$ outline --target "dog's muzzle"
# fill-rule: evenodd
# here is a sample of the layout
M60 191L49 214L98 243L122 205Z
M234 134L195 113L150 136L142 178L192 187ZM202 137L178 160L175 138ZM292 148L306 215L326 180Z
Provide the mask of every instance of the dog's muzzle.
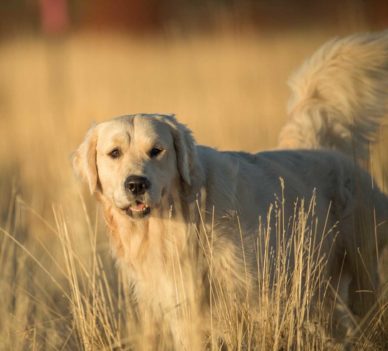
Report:
M124 187L126 192L134 199L129 206L125 211L130 217L137 218L143 218L150 214L151 210L150 206L143 201L144 195L146 191L150 189L151 185L150 181L146 177L135 175L131 175L127 177L124 183Z

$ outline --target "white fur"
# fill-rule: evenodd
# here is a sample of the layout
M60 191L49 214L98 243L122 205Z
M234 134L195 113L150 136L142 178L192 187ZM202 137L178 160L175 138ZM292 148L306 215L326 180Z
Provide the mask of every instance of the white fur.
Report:
M367 159L369 143L375 141L376 133L388 110L388 30L380 33L359 34L344 38L332 40L325 44L292 75L289 82L292 92L288 105L289 120L280 133L279 148L333 149L359 159Z
M74 155L74 168L81 174L104 207L106 219L118 259L127 271L139 303L153 315L166 320L172 328L176 349L190 348L184 335L188 333L180 322L188 301L197 301L205 330L208 323L210 289L214 284L231 298L253 300L261 267L258 256L265 254L258 243L258 227L268 228L268 244L275 252L282 242L272 229L279 224L279 211L268 212L272 205L280 207L283 216L284 240L289 240L292 234L287 222L301 207L308 211L308 200L313 196L315 205L313 209L318 220L314 225L316 249L327 264L322 276L331 283L334 292L326 301L329 310L334 309L333 329L350 328L351 315L347 317L343 307L359 317L365 316L374 301L379 282L377 274L377 247L387 235L388 200L377 188L371 189L371 177L344 154L328 150L278 151L251 154L239 152L222 152L196 144L189 129L177 121L174 116L138 114L122 117L94 126ZM281 132L280 147L300 147L310 149L335 149L351 155L354 146L358 156L364 157L386 107L388 32L331 41L318 51L291 80L294 91L290 106L290 121ZM132 196L124 187L125 179L132 174L149 178L151 186L141 198L151 209L150 216L141 219L130 217L125 209L131 207ZM151 158L148 153L155 144L164 150L157 158ZM120 158L112 159L109 155L112 148L120 148ZM374 240L374 217L378 224L378 244ZM296 264L291 256L288 270L292 272Z

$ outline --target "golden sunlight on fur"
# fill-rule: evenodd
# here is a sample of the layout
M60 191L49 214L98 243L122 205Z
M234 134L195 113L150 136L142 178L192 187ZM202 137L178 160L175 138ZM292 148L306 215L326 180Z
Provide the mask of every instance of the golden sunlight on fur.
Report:
M234 344L227 332L225 310L235 314L237 320L249 320L250 310L261 310L262 294L279 289L304 299L303 307L319 313L317 319L309 319L310 311L297 320L305 329L319 328L327 338L350 345L365 325L373 323L373 312L378 304L382 283L378 273L379 255L387 241L388 198L373 183L371 176L356 163L364 161L368 150L368 142L373 140L387 108L388 32L365 34L332 41L326 44L307 61L291 80L293 94L289 104L289 120L281 132L279 146L282 150L257 153L223 152L196 143L189 129L172 115L156 114L125 115L93 126L74 155L73 166L103 207L115 254L133 290L137 307L142 312L139 323L163 325L167 330L166 344L178 350L197 349L209 345L214 348ZM251 324L244 322L241 328L245 342ZM271 265L282 265L283 279ZM294 341L287 340L287 347L295 346ZM289 313L287 307L282 305L278 309Z

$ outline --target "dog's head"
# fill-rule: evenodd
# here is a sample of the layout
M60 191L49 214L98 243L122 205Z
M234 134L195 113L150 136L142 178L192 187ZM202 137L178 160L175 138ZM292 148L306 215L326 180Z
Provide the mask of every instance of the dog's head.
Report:
M198 191L198 165L195 142L189 130L183 125L177 122L173 115L156 115L140 114L120 117L94 126L88 131L84 141L74 153L73 166L76 172L87 182L92 193L102 193L113 205L133 218L141 218L146 217L161 204L163 198L172 192L172 187L180 187L179 191L186 193L192 193Z

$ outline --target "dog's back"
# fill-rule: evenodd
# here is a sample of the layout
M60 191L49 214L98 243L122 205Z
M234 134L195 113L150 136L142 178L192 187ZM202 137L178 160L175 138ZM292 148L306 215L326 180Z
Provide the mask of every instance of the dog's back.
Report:
M332 149L347 155L357 163L363 166L367 165L369 154L369 144L375 142L377 132L388 112L388 30L378 33L358 34L341 39L335 39L325 44L292 75L289 81L292 93L288 105L289 120L280 132L278 148L283 149ZM376 212L375 227L379 227L378 241L380 254L380 274L381 280L386 281L388 277L387 269L383 267L388 261L388 227L384 224L388 217L388 199L371 183L368 191L374 198L372 202ZM356 196L363 198L362 193Z

